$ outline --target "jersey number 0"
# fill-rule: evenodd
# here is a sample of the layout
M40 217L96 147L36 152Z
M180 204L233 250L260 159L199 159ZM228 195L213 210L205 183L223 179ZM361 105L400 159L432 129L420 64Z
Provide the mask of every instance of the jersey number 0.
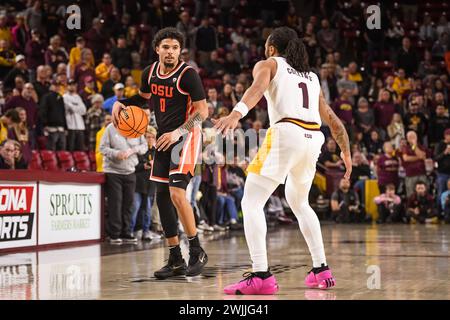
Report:
M165 112L166 108L166 99L164 98L160 98L160 110L161 112Z

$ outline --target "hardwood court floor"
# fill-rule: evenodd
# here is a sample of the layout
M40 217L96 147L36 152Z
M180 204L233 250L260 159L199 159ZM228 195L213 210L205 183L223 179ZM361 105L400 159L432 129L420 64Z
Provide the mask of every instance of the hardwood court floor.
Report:
M227 296L221 293L225 285L240 279L242 274L250 268L248 253L243 233L233 233L202 235L204 246L209 256L209 263L203 275L193 278L180 277L169 280L159 281L153 278L153 271L161 267L167 253L161 242L152 244L124 245L117 247L105 244L30 253L0 255L0 299L206 299L402 299L450 299L450 225L372 225L342 225L326 224L322 226L328 262L337 280L337 287L327 291L307 289L303 283L304 275L312 267L306 244L295 226L273 228L268 234L269 262L281 288L276 296ZM379 289L377 289L377 270L379 270ZM185 244L182 249L186 252Z

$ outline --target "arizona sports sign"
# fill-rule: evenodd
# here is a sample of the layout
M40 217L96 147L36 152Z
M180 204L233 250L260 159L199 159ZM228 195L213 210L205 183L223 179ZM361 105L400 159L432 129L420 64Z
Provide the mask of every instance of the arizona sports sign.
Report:
M36 241L36 198L37 184L15 184L10 182L8 183L0 183L0 249L15 247L33 246L37 244Z

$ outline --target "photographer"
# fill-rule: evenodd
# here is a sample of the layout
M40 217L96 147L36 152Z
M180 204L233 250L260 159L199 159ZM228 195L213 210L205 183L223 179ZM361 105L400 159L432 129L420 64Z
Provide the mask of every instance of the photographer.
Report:
M354 190L350 189L350 181L345 179L340 179L339 189L332 194L331 199L331 203L332 213L335 221L339 223L344 222L362 222L364 219L364 213L360 205L359 199L357 194Z
M378 217L377 223L393 222L397 222L401 221L401 209L402 211L401 199L396 193L396 187L393 183L389 183L386 187L386 192L374 198L374 202L378 207L378 213L379 219Z
M408 220L412 223L416 223L418 222L422 224L427 223L436 223L437 221L435 206L435 202L432 195L428 193L426 184L422 181L418 181L415 186L415 192L408 198L406 215Z

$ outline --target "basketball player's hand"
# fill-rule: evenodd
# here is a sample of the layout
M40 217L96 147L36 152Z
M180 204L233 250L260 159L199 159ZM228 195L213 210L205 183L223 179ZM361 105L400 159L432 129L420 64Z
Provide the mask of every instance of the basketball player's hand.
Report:
M240 113L236 111L232 111L228 116L217 119L211 119L214 125L214 128L224 135L225 136L227 135L229 131L232 132L237 126L241 117L242 117Z
M344 174L344 178L348 180L349 180L351 175L352 169L352 161L350 152L344 153L342 151L340 155L344 163L346 169L346 173Z
M165 151L173 144L178 141L181 136L181 132L177 129L173 131L163 134L157 141L156 145L156 149L159 151Z
M112 113L112 121L115 127L117 127L119 122L119 114L122 109L126 109L127 107L118 101L117 101L113 104Z

